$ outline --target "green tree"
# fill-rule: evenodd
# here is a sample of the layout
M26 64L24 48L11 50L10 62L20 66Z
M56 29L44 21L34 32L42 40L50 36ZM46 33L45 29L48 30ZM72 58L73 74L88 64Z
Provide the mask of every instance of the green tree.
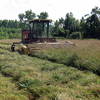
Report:
M89 38L100 38L100 16L99 18L100 14L100 8L96 7L92 9L90 16L88 16L88 18L86 20L86 37Z
M34 19L36 16L37 15L33 12L31 11L33 10L28 10L26 11L25 12L25 19L29 21L30 20Z
M22 13L18 15L19 19L21 23L24 22L25 15L26 14Z
M2 27L7 27L8 25L8 20L3 20L2 23Z
M37 17L40 19L47 19L48 17L48 13L46 12L41 12Z
M83 39L85 36L86 38L86 21L83 16L80 21L80 31L82 34Z
M36 16L37 15L33 12L31 11L33 10L29 10L25 11L25 13L22 13L18 15L20 22L20 27L23 29L27 26L26 23L27 22L30 20L34 19Z
M64 25L64 29L66 30L70 30L70 33L74 32L79 31L80 27L79 21L74 18L72 13L70 12L71 13L67 13L65 18Z

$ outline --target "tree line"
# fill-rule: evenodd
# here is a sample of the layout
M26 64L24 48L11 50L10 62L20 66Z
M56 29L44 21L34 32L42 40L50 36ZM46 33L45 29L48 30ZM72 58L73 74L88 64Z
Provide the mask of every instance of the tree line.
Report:
M54 23L53 29L52 32L53 30L53 35L55 36L69 38L75 38L73 39L78 38L76 39L85 38L99 38L100 40L100 8L96 7L94 8L93 8L91 12L83 17L79 20L76 19L71 12L66 14L65 18L61 18Z
M92 9L90 13L91 14L87 14L79 20L75 18L72 12L66 14L65 18L61 18L55 21L54 24L53 23L50 27L50 30L51 34L55 37L73 38L74 39L89 38L100 38L100 8L98 7L96 7ZM21 23L24 23L28 21L36 18L43 19L47 19L49 17L47 12L42 12L38 15L37 15L33 12L31 11L33 10L26 10L28 11L24 11L26 12L24 13L19 14L19 18Z
M19 21L15 20L0 20L0 39L4 39L11 38L9 39L14 38L21 38L21 30L27 28L26 25L27 27L27 22L30 20L37 18L36 17L36 14L31 11L33 10L29 10L25 11L25 13L22 13L18 15L19 19ZM46 12L42 12L38 15L37 16L39 19L44 19L48 18L48 13Z
M21 33L20 22L16 20L0 20L0 39L7 39L11 38L9 39L14 38L20 38L21 37Z
M74 39L95 38L99 38L100 40L100 8L98 7L94 7L96 8L93 8L89 14L87 14L84 16L79 20L75 18L72 12L67 13L65 17L66 18L62 18L62 17L57 20L51 25L50 26L50 31L53 37L57 37L70 38ZM0 20L0 38L1 36L3 37L6 33L6 37L7 35L12 34L11 36L13 39L13 35L17 34L18 34L18 37L22 36L20 35L19 35L21 31L21 29L26 28L26 25L29 20L36 19L36 18L41 19L47 19L49 16L50 15L46 12L42 12L38 15L31 10L28 10L23 13L21 13L17 16L19 17L19 21L15 20ZM17 39L17 35L16 36ZM4 35L1 35L2 34Z

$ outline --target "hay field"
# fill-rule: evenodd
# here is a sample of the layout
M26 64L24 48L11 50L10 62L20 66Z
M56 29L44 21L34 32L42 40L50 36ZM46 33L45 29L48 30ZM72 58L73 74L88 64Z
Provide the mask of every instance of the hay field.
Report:
M100 70L99 64L100 66L100 44L99 40L70 40L75 42L76 43L76 47L72 47L72 46L65 49L53 50L55 49L49 50L42 50L37 52L33 52L32 56L22 55L17 52L11 52L10 50L10 46L11 42L10 42L5 41L8 43L2 42L0 40L0 100L100 100L100 78L99 74Z

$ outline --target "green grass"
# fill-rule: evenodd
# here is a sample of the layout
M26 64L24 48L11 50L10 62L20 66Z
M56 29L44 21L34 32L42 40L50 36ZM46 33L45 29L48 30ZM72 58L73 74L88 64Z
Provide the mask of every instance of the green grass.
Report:
M62 63L62 64L55 62L56 61L53 62L38 58L34 57L30 57L26 55L20 55L19 53L15 52L10 52L9 47L10 49L10 45L8 44L0 44L0 74L2 74L0 77L2 77L3 79L0 78L0 82L4 82L3 87L1 83L0 84L1 89L0 90L2 93L5 89L8 91L7 95L6 93L0 94L0 100L81 100L99 100L100 98L100 78L98 75L94 74L90 71L90 72L87 70L81 71L75 68L69 64L68 66ZM6 85L7 85L8 88L6 89ZM51 55L51 52L49 51L47 52L50 52ZM59 59L61 58L56 57ZM44 53L47 54L49 54L48 53ZM67 56L66 59L68 59ZM76 55L76 57L75 60L77 57Z
M26 92L22 90L18 90L16 86L12 81L11 78L7 78L3 76L0 74L0 100L28 100L28 96Z
M100 41L98 40L79 40L78 42L74 41L76 42L76 46L69 46L65 48L61 49L62 48L56 49L52 49L42 50L38 52L32 52L32 56L34 56L42 59L46 59L53 62L60 63L65 65L70 66L77 68L81 70L87 70L95 73L99 75L100 75Z

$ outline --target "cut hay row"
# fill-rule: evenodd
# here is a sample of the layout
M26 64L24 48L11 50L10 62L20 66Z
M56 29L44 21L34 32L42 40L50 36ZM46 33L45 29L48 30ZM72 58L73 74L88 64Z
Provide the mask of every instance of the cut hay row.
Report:
M100 75L100 41L98 40L73 40L73 42L77 45L75 46L69 46L62 48L56 48L58 49L52 48L50 50L50 48L46 50L47 49L42 49L39 51L35 51L35 53L33 49L33 52L31 52L31 55L42 59L46 59L50 61L57 62L55 63L60 63L65 65L70 66L77 68L81 70L87 70L97 74Z

